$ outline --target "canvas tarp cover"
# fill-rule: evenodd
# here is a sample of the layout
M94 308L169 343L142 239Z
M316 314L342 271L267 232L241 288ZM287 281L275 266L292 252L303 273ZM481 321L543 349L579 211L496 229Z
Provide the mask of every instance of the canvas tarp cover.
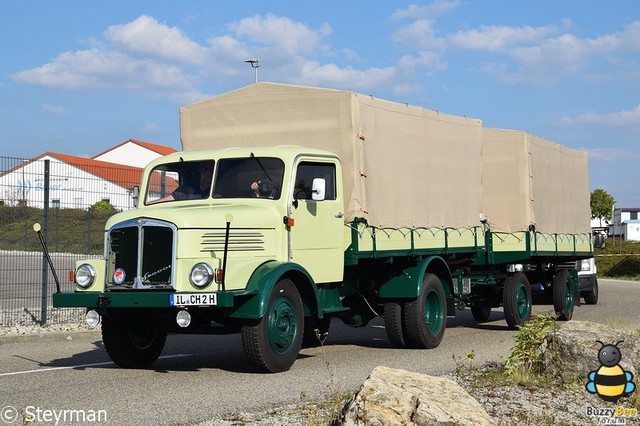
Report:
M182 144L185 151L234 147L270 146L291 144L327 150L340 156L343 168L345 199L345 222L364 217L370 225L383 228L454 227L478 226L481 207L481 183L482 169L480 144L482 125L480 120L444 114L418 107L386 101L348 91L267 83L259 83L183 107L180 111Z
M522 131L483 128L482 141L483 175L483 211L494 231L514 232L527 230L533 224L536 230L545 233L590 233L590 194L589 189L587 156L586 152L565 147Z

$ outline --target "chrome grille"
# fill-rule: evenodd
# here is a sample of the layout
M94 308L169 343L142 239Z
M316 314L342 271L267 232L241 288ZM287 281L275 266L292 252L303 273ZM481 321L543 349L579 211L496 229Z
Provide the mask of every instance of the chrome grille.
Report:
M109 231L107 283L110 288L117 289L172 287L174 252L175 247L174 240L175 231L171 225L156 221L139 219L118 225ZM123 283L117 284L114 280L114 274L117 270L120 276L124 275Z

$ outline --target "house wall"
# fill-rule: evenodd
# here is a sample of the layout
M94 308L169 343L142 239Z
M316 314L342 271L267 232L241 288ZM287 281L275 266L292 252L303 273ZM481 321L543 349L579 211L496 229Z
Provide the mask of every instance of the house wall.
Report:
M12 206L22 204L31 207L42 208L44 201L44 160L50 160L50 172L49 176L50 186L50 208L65 208L86 209L98 201L107 200L117 209L124 210L134 208L128 189L114 184L73 165L62 162L47 155L39 160L30 162L0 177L0 200L6 205Z
M107 162L117 164L143 168L151 161L161 156L161 154L131 142L128 142L93 158L94 160Z

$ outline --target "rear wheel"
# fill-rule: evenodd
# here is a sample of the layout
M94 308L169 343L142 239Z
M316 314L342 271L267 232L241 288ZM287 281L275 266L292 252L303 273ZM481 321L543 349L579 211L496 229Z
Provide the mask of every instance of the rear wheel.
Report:
M402 317L402 304L395 302L388 302L384 304L384 315L385 329L388 337L393 346L397 348L404 348L406 345L403 328Z
M559 320L566 321L571 319L574 310L573 295L573 285L571 276L568 270L564 269L558 272L553 278L552 286L554 310Z
M428 273L424 276L422 288L419 296L415 300L405 303L403 307L403 315L406 337L407 346L414 348L434 348L439 345L443 337L446 326L446 302L444 290L440 279L434 274Z
M157 327L152 316L128 310L111 310L103 317L102 326L102 333L103 343L108 354L114 363L123 368L146 368L156 361L164 348L167 334L166 330Z
M474 319L478 322L485 322L489 319L491 312L491 304L484 302L477 302L471 305L471 312Z
M503 304L505 319L510 328L515 329L530 319L532 306L532 297L528 279L524 273L518 272L507 277L504 283L503 296Z
M598 292L599 292L597 279L598 278L594 277L593 287L587 292L584 295L584 299L586 304L591 304L589 305L597 304L598 300Z
M273 373L289 370L295 361L300 351L303 334L303 312L301 299L297 289L291 280L283 279L276 284L271 292L266 312L264 316L254 324L245 325L241 327L242 343L244 351L251 364L259 371Z
M328 335L330 324L330 318L326 317L320 319L308 317L304 321L304 331L302 341L302 347L304 348L317 347L322 345Z

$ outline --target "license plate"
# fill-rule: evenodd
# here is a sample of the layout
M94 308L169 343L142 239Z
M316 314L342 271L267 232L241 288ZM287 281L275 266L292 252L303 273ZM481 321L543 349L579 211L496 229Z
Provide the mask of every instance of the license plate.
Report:
M170 294L170 306L213 306L217 305L217 293L179 293L177 294Z

